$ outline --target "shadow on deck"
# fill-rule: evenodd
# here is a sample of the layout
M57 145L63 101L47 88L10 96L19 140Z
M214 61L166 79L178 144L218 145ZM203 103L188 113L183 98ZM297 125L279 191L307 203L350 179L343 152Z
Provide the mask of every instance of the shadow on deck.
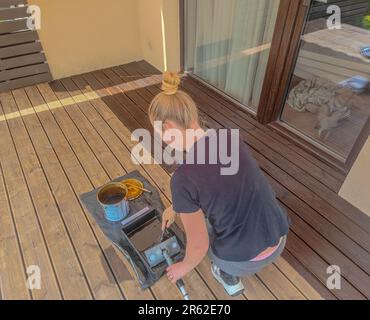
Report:
M79 202L78 196L126 173L137 169L160 190L164 204L169 205L171 200L169 185L172 168L156 165L137 166L131 162L130 151L135 143L130 140L131 132L138 128L151 128L146 114L149 103L159 91L160 81L159 72L145 61L141 61L0 94L0 243L0 286L2 299L180 299L176 288L163 278L149 290L141 291L126 261L104 236ZM182 82L183 89L192 95L199 106L207 126L214 128L239 128L242 136L272 185L282 206L286 208L293 222L286 249L276 262L255 276L245 279L246 293L237 299L362 299L370 297L369 263L370 235L370 219L337 195L344 178L341 172L316 158L268 127L261 125L239 108L194 79L187 77ZM205 259L185 280L192 299L228 299L227 295L211 276L209 259ZM41 290L29 291L25 285L25 270L32 265L39 265L42 278ZM326 270L333 265L340 267L342 290L329 290L326 285L329 275Z

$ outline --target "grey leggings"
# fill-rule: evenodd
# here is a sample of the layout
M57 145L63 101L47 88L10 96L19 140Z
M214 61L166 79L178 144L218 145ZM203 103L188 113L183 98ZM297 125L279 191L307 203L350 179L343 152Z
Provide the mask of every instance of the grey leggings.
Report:
M212 262L220 268L220 269L228 274L239 277L244 277L258 273L262 269L275 261L282 253L284 249L286 244L287 236L284 236L281 241L279 246L272 255L263 260L259 261L245 261L237 262L224 260L216 256L210 247L208 255ZM212 238L213 232L212 228L209 223L207 223L208 231L211 239Z

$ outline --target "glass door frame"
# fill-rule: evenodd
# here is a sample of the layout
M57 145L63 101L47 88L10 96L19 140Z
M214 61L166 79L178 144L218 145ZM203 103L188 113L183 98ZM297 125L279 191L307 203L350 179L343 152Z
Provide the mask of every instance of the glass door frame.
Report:
M280 0L280 4L276 21L275 29L270 50L270 54L266 71L260 100L257 111L237 101L225 93L204 81L195 75L190 73L189 75L195 78L218 92L226 98L243 108L260 122L265 124L271 122L276 121L278 117L269 118L267 115L271 114L270 107L276 105L273 101L277 98L278 88L277 84L280 80L284 70L285 60L287 56L287 49L289 49L289 43L292 37L292 32L296 25L296 18L299 8L308 0ZM185 11L185 0L179 0L180 14L180 62L181 72L185 71Z
M336 167L345 174L349 172L367 140L370 134L370 117L360 133L347 158L343 158L324 146L320 145L311 138L283 123L280 119L285 103L286 98L298 57L301 41L301 37L304 31L313 0L301 0L296 13L296 18L294 22L288 22L286 27L283 32L291 37L289 42L286 43L283 47L281 59L285 59L284 68L283 72L275 73L272 78L276 85L276 98L267 98L263 108L264 112L259 115L258 120L264 124L270 124L270 126L277 130L290 140L291 140L303 147L304 149L320 159ZM278 67L283 62L277 62ZM284 51L284 47L287 49ZM280 76L280 82L278 79Z
M280 132L286 137L303 147L307 151L322 160L334 166L344 173L348 173L366 141L370 133L370 119L366 124L362 132L351 151L350 156L346 159L340 158L322 146L318 146L312 139L290 129L280 121L280 116L283 109L286 97L295 66L299 51L302 35L313 0L280 0L280 6L278 12L273 39L271 44L269 60L266 71L260 100L257 112L247 106L243 105L213 86L203 81L193 74L188 74L204 83L221 94L227 99L242 107L246 111L263 124L269 125ZM185 71L185 0L180 0L180 56L181 72Z

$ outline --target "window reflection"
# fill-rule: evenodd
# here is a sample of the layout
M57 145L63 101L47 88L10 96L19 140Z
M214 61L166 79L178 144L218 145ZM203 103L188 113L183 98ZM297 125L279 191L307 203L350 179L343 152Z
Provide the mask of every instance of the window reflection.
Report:
M327 13L328 4L314 0L302 39L299 53L283 113L281 118L283 122L297 130L303 135L310 138L346 159L349 155L364 127L369 120L370 110L370 88L369 84L370 74L370 1L331 1L330 5L337 5L340 9L341 29L328 29L328 23L339 22L331 20L332 15Z

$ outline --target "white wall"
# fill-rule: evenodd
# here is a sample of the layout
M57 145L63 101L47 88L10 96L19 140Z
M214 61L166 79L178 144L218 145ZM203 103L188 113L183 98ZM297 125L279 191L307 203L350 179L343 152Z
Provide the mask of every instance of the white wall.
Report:
M144 59L162 71L168 70L175 71L180 71L180 38L179 15L179 0L138 0L139 25L142 55Z
M176 71L180 70L179 4L179 0L29 0L30 4L38 5L41 9L41 27L39 34L52 74L55 79L144 59L162 71L168 69Z
M340 191L339 195L370 216L370 137L369 137L350 172L345 182Z

